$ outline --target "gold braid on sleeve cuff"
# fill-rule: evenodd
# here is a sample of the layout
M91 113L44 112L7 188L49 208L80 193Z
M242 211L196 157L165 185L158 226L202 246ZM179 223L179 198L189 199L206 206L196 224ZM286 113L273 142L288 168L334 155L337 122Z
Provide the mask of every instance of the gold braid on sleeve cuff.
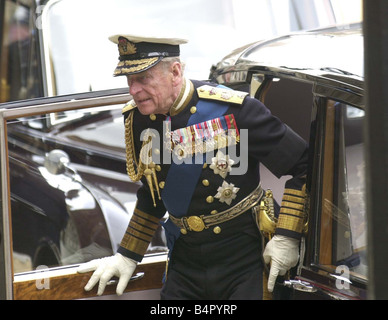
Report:
M300 238L305 228L306 213L305 208L306 198L305 187L303 187L302 190L290 189L286 188L283 197L277 225L276 233L288 236L295 238Z
M150 243L155 232L159 225L159 219L142 211L136 208L132 217L125 234L121 242L120 246L121 248L134 253L134 254L142 257L145 254L149 244Z

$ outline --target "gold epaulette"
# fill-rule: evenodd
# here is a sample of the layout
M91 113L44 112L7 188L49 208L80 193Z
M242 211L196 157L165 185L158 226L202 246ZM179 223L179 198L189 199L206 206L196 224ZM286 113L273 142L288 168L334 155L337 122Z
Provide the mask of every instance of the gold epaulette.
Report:
M129 111L137 107L137 106L134 100L131 100L125 104L122 110L122 114L124 114L124 113Z
M208 99L221 101L233 103L238 104L242 104L245 98L248 94L248 93L240 91L236 91L228 88L217 87L213 87L208 85L204 85L196 89L199 97L204 99Z

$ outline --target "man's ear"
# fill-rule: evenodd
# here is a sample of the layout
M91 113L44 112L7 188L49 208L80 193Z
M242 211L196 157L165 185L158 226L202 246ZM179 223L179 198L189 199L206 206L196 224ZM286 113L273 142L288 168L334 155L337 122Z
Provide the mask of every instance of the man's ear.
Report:
M171 67L171 69L173 77L173 83L174 85L178 85L180 83L182 76L182 65L178 62L174 62Z

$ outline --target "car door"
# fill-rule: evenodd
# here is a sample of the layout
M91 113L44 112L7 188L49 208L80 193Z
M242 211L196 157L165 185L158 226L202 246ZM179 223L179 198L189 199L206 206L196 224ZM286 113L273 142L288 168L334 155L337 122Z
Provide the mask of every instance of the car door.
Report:
M273 114L280 118L309 142L309 165L306 188L308 195L305 210L309 218L308 224L300 245L300 263L284 278L278 278L273 298L280 299L365 299L367 280L367 257L365 190L365 170L363 137L364 109L362 83L352 80L331 78L308 76L302 74L269 68L267 72L253 73L251 80L251 94L266 104ZM273 189L275 198L280 202L282 195L282 183L270 175L263 167L262 183L265 187Z
M366 299L367 275L367 223L365 197L365 169L363 128L365 115L361 90L349 87L347 92L342 88L323 85L317 84L315 88L315 101L314 106L316 117L313 123L314 128L313 133L311 150L312 158L312 167L310 179L310 187L309 230L306 240L305 260L295 280L287 283L293 290L292 296L296 299L327 299L350 300Z
M88 127L95 137L89 141L98 141L97 132L92 129L98 127L90 122L96 119L93 115L121 109L131 97L121 90L99 92L2 104L0 108L1 164L1 201L2 219L0 272L5 284L2 288L1 299L74 299L95 298L96 288L88 293L83 288L92 274L78 274L76 270L79 263L95 258L111 255L115 250L130 218L135 199L136 186L130 181L125 172L121 173L90 160L98 157L93 148L84 148L89 160L82 162L85 157L79 157L60 149L65 147L63 140L58 145L48 131L36 125L37 121L55 116L63 117L69 113L73 115L87 115ZM147 299L158 299L166 261L166 248L161 227L152 241L146 256L138 266L126 290L124 298ZM109 283L104 294L115 296L115 279ZM37 135L35 131L23 131L24 126L43 129ZM127 194L123 193L123 185L127 186ZM119 135L114 138L118 140L125 138ZM122 127L122 122L113 122ZM82 141L87 144L92 142Z

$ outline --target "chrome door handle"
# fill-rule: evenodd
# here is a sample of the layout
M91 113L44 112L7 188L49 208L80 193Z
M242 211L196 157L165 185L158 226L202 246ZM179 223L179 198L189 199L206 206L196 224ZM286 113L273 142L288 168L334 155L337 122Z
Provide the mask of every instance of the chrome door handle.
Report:
M315 287L308 282L299 280L285 280L283 284L285 286L294 289L298 291L309 292L309 293L316 292L317 290Z
M133 281L142 279L144 276L144 272L138 272L138 273L132 276L129 281L131 282ZM106 283L108 284L106 285L114 285L118 284L118 279L112 279Z

